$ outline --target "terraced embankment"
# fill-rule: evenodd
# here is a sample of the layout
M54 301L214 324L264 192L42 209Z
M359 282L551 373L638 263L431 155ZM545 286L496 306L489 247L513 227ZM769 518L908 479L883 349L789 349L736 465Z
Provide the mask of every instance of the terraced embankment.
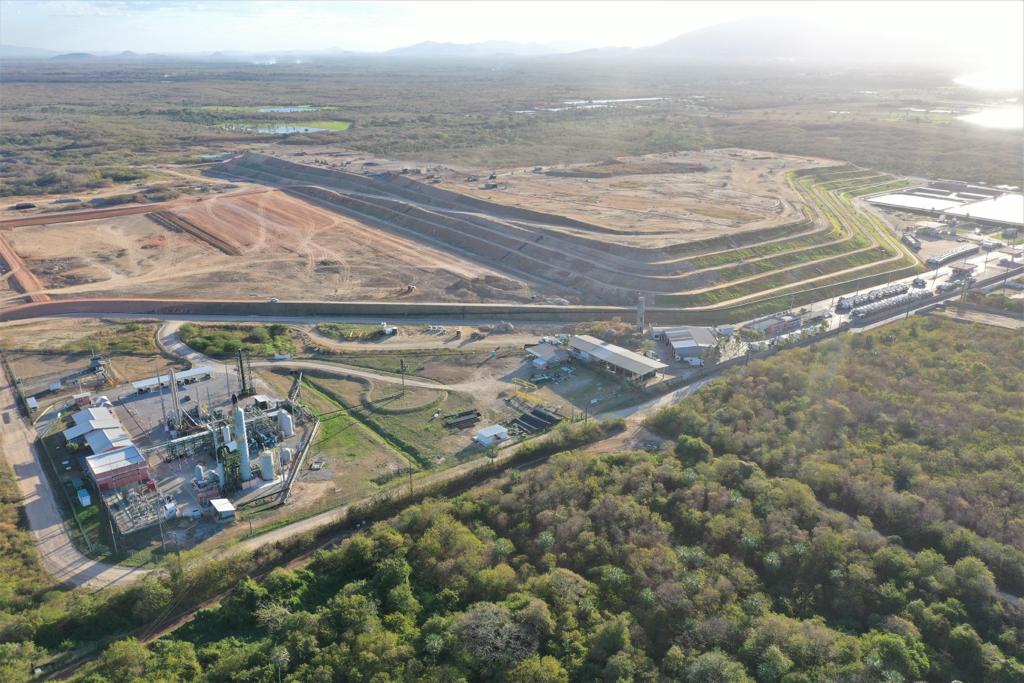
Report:
M554 283L574 289L585 303L631 303L639 291L655 304L699 311L747 304L786 295L796 300L827 287L906 272L916 263L875 217L854 207L851 198L897 186L897 178L845 165L791 173L791 188L803 199L805 219L793 223L688 242L648 247L641 234L632 245L607 240L608 228L574 219L469 197L393 174L369 176L294 163L250 153L217 167L220 174L280 186L296 196L388 232L397 232L534 281Z

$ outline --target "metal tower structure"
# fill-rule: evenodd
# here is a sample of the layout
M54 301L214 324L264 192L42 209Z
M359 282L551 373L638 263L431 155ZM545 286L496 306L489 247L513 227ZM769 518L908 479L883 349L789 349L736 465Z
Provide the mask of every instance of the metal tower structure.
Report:
M237 356L237 363L240 382L239 396L249 396L255 393L249 356L244 350L239 349Z

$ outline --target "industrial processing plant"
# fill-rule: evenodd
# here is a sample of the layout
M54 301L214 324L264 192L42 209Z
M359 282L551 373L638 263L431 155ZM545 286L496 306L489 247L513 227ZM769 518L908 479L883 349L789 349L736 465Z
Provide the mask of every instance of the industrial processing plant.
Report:
M71 423L62 433L68 471L79 465L88 483L76 479L77 494L83 507L94 490L110 520L113 544L137 546L147 541L136 536L144 531L159 532L163 546L187 547L216 532L222 523L233 521L235 509L252 503L284 500L317 420L296 403L256 393L246 355L240 352L237 358L238 387L232 387L227 367L200 366L179 372L172 371L141 380L112 391L110 397L84 393L74 397L78 410L71 415Z

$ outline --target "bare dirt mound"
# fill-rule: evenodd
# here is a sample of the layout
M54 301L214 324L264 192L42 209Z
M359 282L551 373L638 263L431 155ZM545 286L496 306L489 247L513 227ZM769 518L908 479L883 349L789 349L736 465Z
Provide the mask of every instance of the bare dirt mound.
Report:
M228 255L238 255L243 253L238 246L225 241L218 235L205 230L188 220L169 211L164 211L145 214L150 218L169 230L186 232L195 236ZM158 242L154 241L140 248L156 248Z
M661 161L650 159L643 159L633 162L617 159L610 159L596 164L576 166L569 168L557 168L547 170L544 174L555 177L578 178L608 178L616 176L641 175L676 174L706 172L710 168L702 163Z
M734 248L749 239L754 242L806 233L810 226L806 220L724 239L653 247L610 242L607 228L517 207L504 206L469 197L391 173L361 176L352 173L294 163L251 153L222 166L221 171L242 178L284 185L289 193L388 232L401 234L435 248L452 252L500 270L517 279L527 279L547 287L561 287L585 301L631 303L638 292L669 294L705 287L720 280L714 273L704 272L678 253L690 250L700 254L716 248ZM471 295L489 298L497 293L485 283L469 279L445 290L448 296L460 299ZM650 162L656 169L661 162Z

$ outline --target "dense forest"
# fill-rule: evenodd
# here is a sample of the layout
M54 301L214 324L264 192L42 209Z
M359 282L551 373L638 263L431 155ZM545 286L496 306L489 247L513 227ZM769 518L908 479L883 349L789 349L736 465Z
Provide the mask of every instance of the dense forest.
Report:
M261 583L245 578L230 597L150 648L128 639L112 645L82 678L88 681L375 681L655 681L801 683L819 681L1024 681L1024 611L1020 601L1024 459L1023 340L1014 332L924 318L758 361L651 418L649 426L674 440L673 447L660 452L564 453L547 464L451 500L424 502L346 541L299 569L276 569Z

